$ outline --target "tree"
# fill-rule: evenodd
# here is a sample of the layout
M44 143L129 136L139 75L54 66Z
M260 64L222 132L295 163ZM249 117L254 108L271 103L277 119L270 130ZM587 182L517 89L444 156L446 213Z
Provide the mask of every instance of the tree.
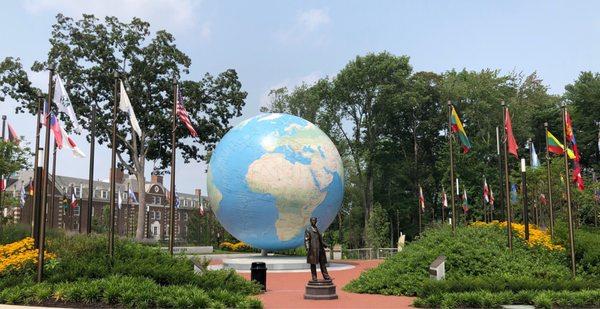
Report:
M387 213L383 208L380 203L375 203L373 207L372 213L368 221L366 230L367 240L367 246L374 248L385 248L389 242L390 238L389 227L390 229L390 224Z
M598 137L600 114L600 73L582 72L575 82L566 86L565 98L572 106L572 115L578 147L580 151L582 163L587 166L600 167L600 150L598 146Z
M0 140L0 175L3 175L3 177L7 178L14 173L27 167L30 153L30 150L26 148L22 148L18 145L10 141ZM12 200L13 201L5 200L3 205L18 205L18 201ZM9 198L5 193L4 198ZM0 209L0 213L4 210Z
M173 79L189 73L191 59L176 47L174 37L163 29L151 35L149 23L136 18L126 24L113 17L106 17L103 22L92 15L85 15L78 21L58 13L50 38L51 48L45 61L35 62L32 69L39 72L56 63L56 71L63 79L75 110L83 127L89 130L92 107L97 108L96 137L100 144L107 143L112 149L111 140L112 108L115 101L113 90L115 82L113 72L118 71L125 85L133 107L137 113L142 133L139 137L133 132L124 113L119 113L117 124L118 141L116 147L119 164L137 178L140 205L137 220L136 239L142 239L144 234L145 202L145 164L148 159L158 163L158 173L170 165ZM196 139L190 137L187 129L180 124L176 130L177 146L185 161L206 159L199 144L209 152L230 127L230 119L240 115L247 94L243 91L236 72L231 69L214 76L207 73L200 81L184 80L179 83L190 118L199 135ZM33 104L23 92L29 91L22 86L28 84L28 80L12 78L13 87L4 93L12 96L21 103L21 108L34 112ZM6 75L22 77L18 66L10 65L12 71ZM67 122L69 128L73 125Z

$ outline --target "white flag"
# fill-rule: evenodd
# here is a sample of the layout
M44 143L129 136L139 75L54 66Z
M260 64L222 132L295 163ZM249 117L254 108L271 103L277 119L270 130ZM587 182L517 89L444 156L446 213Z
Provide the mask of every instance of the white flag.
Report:
M87 156L83 153L83 152L77 145L73 139L69 136L68 135L64 129L65 128L60 127L62 134L63 141L67 141L67 145L71 148L74 157L83 158Z
M120 189L118 192L117 202L118 204L118 209L121 209L122 207L122 194Z
M540 163L539 162L538 156L536 152L534 144L532 142L531 146L531 150L530 148L531 154L531 166L532 168L539 167Z
M74 128L74 131L79 134L81 133L81 127L78 121L72 105L60 76L57 73L54 77L54 96L53 101L57 106L60 112L62 112L68 116Z
M133 128L136 133L140 136L142 135L142 132L132 106L125 89L124 85L122 81L120 81L120 102L119 106L120 110L128 113L132 128Z

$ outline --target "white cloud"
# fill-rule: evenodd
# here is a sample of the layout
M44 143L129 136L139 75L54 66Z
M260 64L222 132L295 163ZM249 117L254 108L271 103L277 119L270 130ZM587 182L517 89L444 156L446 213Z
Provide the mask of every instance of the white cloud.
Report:
M297 20L300 25L304 27L309 31L313 31L317 30L321 26L330 23L330 18L328 14L325 10L321 9L312 9L307 11L301 12L298 16Z
M324 76L320 71L314 71L307 75L295 78L288 78L284 80L269 87L263 94L260 99L260 106L266 106L272 101L269 94L271 90L273 90L285 87L290 91L294 89L296 86L300 86L302 84L312 85L316 83L320 79Z
M212 24L209 22L205 22L201 25L200 29L199 34L200 32L200 37L204 39L208 39L211 37L212 31Z
M170 32L175 32L189 29L193 27L196 22L196 17L193 10L199 2L191 0L26 0L24 4L25 9L31 13L38 14L50 11L54 13L60 12L68 16L77 17L84 13L93 14L99 17L110 16L115 16L123 20L129 20L133 17L138 17L149 22L154 29L164 29ZM205 31L201 30L204 36Z
M303 11L298 13L293 24L288 28L277 32L277 36L281 42L288 44L289 43L301 43L310 39L316 43L319 44L323 42L324 38L322 31L325 26L331 22L331 19L326 9L309 9L311 10Z

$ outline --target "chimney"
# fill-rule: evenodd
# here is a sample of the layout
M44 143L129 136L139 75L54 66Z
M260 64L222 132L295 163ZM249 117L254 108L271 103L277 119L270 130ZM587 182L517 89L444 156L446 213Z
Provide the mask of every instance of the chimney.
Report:
M151 182L154 183L158 183L162 185L163 183L163 175L154 174L154 172L151 176Z
M195 196L197 197L201 197L201 189L195 189Z
M117 168L116 170L115 177L115 182L118 183L122 183L124 179L124 171L121 169Z

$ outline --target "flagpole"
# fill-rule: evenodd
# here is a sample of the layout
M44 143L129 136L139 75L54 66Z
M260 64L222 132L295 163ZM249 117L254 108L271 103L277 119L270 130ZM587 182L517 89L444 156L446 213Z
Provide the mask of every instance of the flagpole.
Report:
M420 189L419 194L418 212L418 217L419 235L420 235L422 231L422 205L420 200L421 198L421 194L422 190L420 184L419 186Z
M598 215L597 211L598 205L598 194L597 196L598 191L595 187L594 192L594 202L595 200L594 209L594 226L597 227L598 227ZM595 171L593 171L593 179L594 187L596 186L597 182Z
M37 182L39 179L38 173L40 133L40 128L41 112L43 101L43 97L41 93L42 92L38 92L38 100L36 121L35 138L34 171L33 177L33 181L30 181L30 186L34 184L32 199L31 218L32 236L35 242L35 247L38 248L38 221L36 220L37 216L37 209L39 209L39 205L38 201L39 195L39 185L36 189Z
M112 130L111 153L110 184L110 206L109 229L109 240L108 249L110 257L113 258L114 256L114 230L115 224L114 220L115 214L115 207L116 171L116 131L117 123L118 105L118 101L119 73L115 69L114 74L114 91L113 96L114 98L113 111Z
M500 149L501 142L500 141L500 137L499 128L500 127L496 126L497 149L497 153L499 172L499 180L498 178L499 184L499 193L499 197L498 204L501 205L504 198L503 181L503 170L502 157Z
M178 93L177 88L178 84L176 76L173 79L173 98L172 121L172 137L171 142L172 142L171 165L170 196L170 205L169 228L169 254L173 256L174 237L175 225L175 200L176 196L175 189L175 179L176 153L176 126Z
M5 184L4 181L4 175L0 175L0 181L2 181L3 182L2 185L3 187L1 191L0 189L0 209L3 209L4 207L4 192L6 189L8 182L7 180ZM6 115L2 115L2 141L5 141L5 133L6 121L7 117Z
M526 172L526 167L525 158L521 158L521 165L522 187L523 201L524 215L524 219L525 231L524 229L525 236L525 240L529 240L529 217L528 198L527 193Z
M127 189L126 212L126 230L125 234L127 238L129 238L130 232L130 223L131 219L130 206L130 198L129 194L130 188L130 184L128 181L127 185Z
M563 132L563 144L565 148L564 155L564 165L566 178L565 179L565 184L567 203L567 211L569 234L569 243L570 249L571 265L572 275L575 276L576 272L575 258L574 239L573 223L571 203L570 177L569 173L568 156L567 132L566 121L567 112L565 103L562 104Z
M55 201L56 185L56 162L57 146L55 141L53 144L52 172L52 179L51 196L49 208L48 210L50 227L53 225Z
M485 190L486 180L484 175L484 186L483 190L484 190L482 197L482 207L484 214L484 222L488 223L488 211L486 210L485 197Z
M552 201L551 168L551 162L549 153L548 142L548 124L546 121L544 124L545 129L546 149L547 177L548 197L548 205L550 221L550 231L551 239L555 238L554 237L554 222L553 205ZM567 153L568 147L565 146L565 153Z
M43 274L45 242L46 215L47 201L48 170L49 158L50 131L50 127L49 123L46 123L45 136L45 141L42 178L40 214L39 219L40 219L39 230L39 243L37 271L37 283L41 282L43 278ZM48 112L49 112L53 94L53 85L52 80L54 73L54 65L51 65L49 69L48 105Z
M441 206L441 220L443 226L445 220L444 207L444 201L442 201ZM445 188L443 186L442 189L443 193L442 197L443 199L445 194L446 196L446 202L447 200L447 196L445 192Z
M503 147L504 167L505 193L506 191L508 196L509 189L508 164L507 136L506 129L506 114L508 110L508 107L506 107L505 103L502 99L501 104L503 111L504 135ZM510 199L505 197L506 213L507 228L508 240L508 247L512 252L512 213Z
M92 228L93 197L94 187L94 168L95 146L95 136L96 132L95 128L96 114L96 109L94 105L92 105L91 110L90 133L90 152L89 165L88 188L88 200L86 222L86 233L87 235L91 234Z
M452 224L452 229L453 235L455 235L456 225L456 213L454 197L454 168L452 136L451 137L452 128L451 120L452 112L452 104L449 99L447 103L448 107L448 141L449 145L450 165L450 172L451 194L451 198Z

